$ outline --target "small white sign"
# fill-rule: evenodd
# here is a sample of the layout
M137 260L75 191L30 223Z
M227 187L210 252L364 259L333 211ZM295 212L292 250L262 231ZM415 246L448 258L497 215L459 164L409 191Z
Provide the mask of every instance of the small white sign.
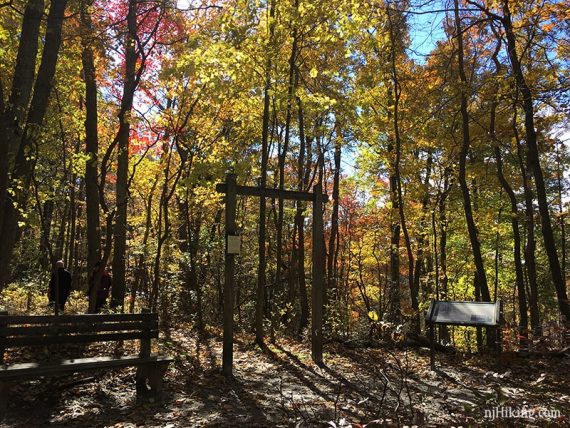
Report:
M240 236L228 235L227 238L227 245L226 250L227 254L235 254L239 255L240 254L241 246L241 238Z

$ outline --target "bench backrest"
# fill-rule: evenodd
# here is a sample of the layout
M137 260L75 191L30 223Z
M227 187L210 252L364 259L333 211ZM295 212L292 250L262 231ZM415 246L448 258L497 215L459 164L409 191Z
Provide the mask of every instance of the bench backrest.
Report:
M55 316L0 315L0 362L2 362L5 349L10 348L28 346L41 346L53 344L92 343L97 342L133 340L141 340L141 354L150 354L150 340L158 337L158 313L143 312L139 314L95 314Z

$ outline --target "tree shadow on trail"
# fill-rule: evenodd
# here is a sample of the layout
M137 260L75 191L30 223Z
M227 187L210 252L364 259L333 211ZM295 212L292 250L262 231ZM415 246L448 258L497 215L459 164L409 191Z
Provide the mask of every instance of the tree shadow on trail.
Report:
M266 346L262 348L265 354L286 371L290 375L299 380L302 385L324 400L328 403L333 402L337 405L341 397L340 383L336 383L319 373L313 368L304 363L296 356L279 344L272 345L288 358L283 358ZM343 413L359 420L363 415L345 406ZM326 415L329 419L337 417L337 412L335 408L334 416L331 408L325 411L332 414ZM293 399L290 397L284 397L282 391L279 391L283 398ZM286 383L287 379L282 382Z
M365 389L360 387L349 380L343 375L329 366L322 364L321 369L352 391L357 393L364 398L370 398L374 401L374 397L370 397L369 392ZM274 344L275 348L282 352L293 362L301 368L310 372L322 379L322 381L327 383L331 387L336 387L333 382L327 379L321 374L301 361L300 359L289 351L278 344Z
M234 377L229 384L234 397L241 406L235 406L241 410L245 410L247 417L247 424L261 424L265 425L270 422L263 408L250 392L248 389L259 390L258 388L249 384L247 385L238 378ZM235 422L235 420L230 420L230 422Z

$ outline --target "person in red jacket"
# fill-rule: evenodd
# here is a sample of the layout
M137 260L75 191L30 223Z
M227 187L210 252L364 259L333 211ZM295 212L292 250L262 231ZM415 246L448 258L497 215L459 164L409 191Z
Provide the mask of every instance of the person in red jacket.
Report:
M90 308L91 306L91 299L95 299L94 309L94 313L98 313L106 303L109 296L112 283L112 278L105 268L105 267L101 262L97 262L94 267L93 271L89 280L89 289L88 293L90 301Z

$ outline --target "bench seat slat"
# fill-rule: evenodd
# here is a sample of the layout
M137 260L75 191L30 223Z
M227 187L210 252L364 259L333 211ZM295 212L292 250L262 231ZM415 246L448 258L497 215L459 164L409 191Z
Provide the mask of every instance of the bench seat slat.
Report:
M0 324L30 324L63 323L72 323L76 324L87 323L133 321L145 321L158 320L158 313L140 313L136 314L91 314L69 315L61 315L57 316L53 315L0 315Z
M12 337L0 338L0 348L6 348L22 346L42 346L51 344L74 343L99 342L143 339L149 339L158 338L159 330L149 330L145 331L128 332L114 333L92 334L85 334L53 336L44 336Z
M80 371L101 369L118 367L135 366L160 363L169 363L173 361L171 357L156 355L152 355L148 357L130 356L125 356L117 358L108 356L104 357L87 358L60 360L56 362L39 362L15 364L8 366L0 366L0 380L7 380L28 378L32 378L40 376L47 376Z
M34 325L22 326L12 326L0 327L0 336L4 337L23 336L39 336L45 334L64 334L109 331L117 331L140 330L149 329L153 330L158 329L158 322L154 321L133 321L131 322L124 321L120 322L109 322L85 324L75 324L71 323L67 324L55 324L38 326Z

